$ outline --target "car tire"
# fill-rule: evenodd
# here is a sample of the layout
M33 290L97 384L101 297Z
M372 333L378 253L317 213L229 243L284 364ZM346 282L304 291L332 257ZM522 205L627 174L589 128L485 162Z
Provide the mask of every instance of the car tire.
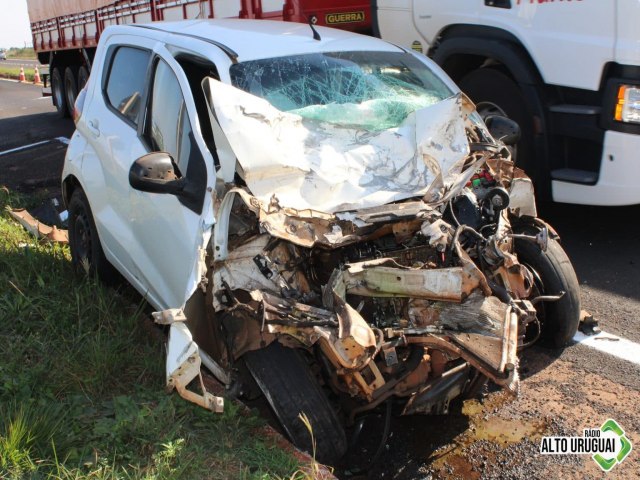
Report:
M542 295L555 295L562 291L566 292L560 300L553 302L544 302L537 305L541 323L541 338L551 343L557 347L562 347L570 343L577 331L580 319L581 308L579 284L574 270L570 260L560 244L555 239L549 239L546 251L542 250L538 245L530 241L517 239L514 242L515 251L520 262L531 270L535 277L538 289Z
M243 357L248 368L289 438L300 449L312 453L313 447L310 434L298 415L304 412L310 421L316 445L316 459L322 463L335 464L346 452L348 446L344 429L336 413L322 389L311 373L307 364L298 352L293 349L285 347L276 341L265 348L247 353Z
M74 66L70 66L65 69L64 76L64 88L67 107L68 114L72 114L78 93L78 67Z
M54 67L51 73L51 86L54 103L58 113L61 118L68 117L69 113L67 106L67 101L65 91L63 78L60 67Z
M79 93L85 86L89 78L89 73L88 69L84 66L82 66L78 69L77 80L77 87Z
M118 278L117 272L105 256L101 244L90 207L85 193L78 187L73 193L68 205L68 229L72 263L77 272L87 275L96 277L107 284L114 284Z
M483 118L489 115L498 114L506 116L520 125L521 137L517 145L517 154L515 160L517 165L525 170L531 177L535 174L532 163L534 143L532 118L527 112L525 99L521 90L511 78L500 70L493 68L480 68L464 76L459 82L460 89L467 94L476 105L478 111Z

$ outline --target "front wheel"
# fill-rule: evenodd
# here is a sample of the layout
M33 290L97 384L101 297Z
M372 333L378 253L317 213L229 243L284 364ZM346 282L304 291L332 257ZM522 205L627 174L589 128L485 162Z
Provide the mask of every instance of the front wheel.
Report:
M478 113L484 118L491 115L497 115L506 116L520 125L521 136L517 146L516 164L527 171L530 177L535 173L532 169L534 152L533 121L527 110L525 98L518 84L499 69L486 67L475 70L463 77L459 83L460 89L467 94L476 105Z
M246 365L262 391L276 416L289 437L296 446L313 454L313 445L310 433L300 418L300 414L306 415L310 422L316 445L316 457L320 462L334 464L346 453L347 443L345 431L331 404L304 360L294 349L288 348L275 341L268 346L259 350L249 352L244 355Z
M538 292L543 295L556 295L562 291L566 292L560 300L553 302L545 302L537 306L542 330L541 334L542 338L553 343L557 348L569 344L576 333L579 325L581 308L579 284L570 260L560 244L555 239L549 239L547 250L543 252L537 244L526 240L516 239L514 243L517 256L519 261L532 271Z

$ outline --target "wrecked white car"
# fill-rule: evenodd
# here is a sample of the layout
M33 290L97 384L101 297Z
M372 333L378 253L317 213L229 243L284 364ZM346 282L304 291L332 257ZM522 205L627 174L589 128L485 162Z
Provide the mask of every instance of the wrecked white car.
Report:
M517 126L501 116L481 119L471 103L429 59L373 38L303 25L226 20L109 27L102 35L89 82L76 103L76 131L70 143L63 173L63 190L69 213L69 232L73 264L108 281L118 271L154 306L156 322L168 325L167 383L187 399L219 412L223 401L205 390L200 371L204 365L236 396L262 391L292 442L308 450L312 442L298 414L305 413L313 426L319 460L335 462L347 451L346 428L364 414L384 406L402 415L446 413L451 399L473 393L488 379L514 392L518 388L518 351L544 337L562 346L572 338L579 321L580 306L576 276L552 229L537 217L531 180L512 163L507 145L517 141Z

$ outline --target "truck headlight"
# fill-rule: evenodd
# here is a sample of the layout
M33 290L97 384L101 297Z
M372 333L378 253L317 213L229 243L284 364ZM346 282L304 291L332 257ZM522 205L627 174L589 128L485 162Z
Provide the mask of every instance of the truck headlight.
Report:
M628 123L640 123L640 86L620 85L618 89L617 101L614 116L615 120Z

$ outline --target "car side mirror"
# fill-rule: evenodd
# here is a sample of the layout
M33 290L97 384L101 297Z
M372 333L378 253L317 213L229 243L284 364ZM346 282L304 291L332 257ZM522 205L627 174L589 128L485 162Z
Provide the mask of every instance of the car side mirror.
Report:
M517 144L521 136L521 130L518 123L502 115L490 115L483 119L489 131L493 137L508 146L513 146Z
M171 194L179 196L188 196L189 194L186 189L187 183L186 178L180 178L171 155L165 152L154 152L145 155L139 158L132 164L129 174L129 183L134 189L146 192Z

